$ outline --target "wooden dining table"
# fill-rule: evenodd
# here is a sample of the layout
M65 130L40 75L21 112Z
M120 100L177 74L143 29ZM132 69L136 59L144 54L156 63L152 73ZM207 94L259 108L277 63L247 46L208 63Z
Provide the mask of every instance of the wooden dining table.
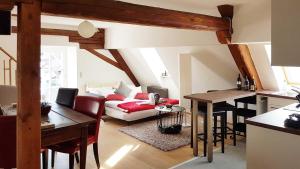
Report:
M90 117L67 107L55 103L51 103L51 110L48 115L41 116L41 122L47 122L55 125L52 127L41 129L41 147L45 147L68 141L79 139L81 140L80 149L80 169L85 169L86 167L87 142L88 136L88 126L96 124L96 119ZM5 115L16 115L16 109L6 107L5 109L10 111L5 111Z
M207 105L207 158L209 162L213 162L213 135L212 130L213 108L213 104L216 103L232 100L240 98L252 96L256 95L256 92L245 91L241 90L234 89L230 89L228 90L219 90L214 92L202 93L193 94L184 96L185 99L190 99L192 102L192 111L191 109L192 117L192 126L191 131L192 133L191 138L192 136L193 154L194 156L198 156L198 114L199 116L198 109L198 104L199 102L206 103Z

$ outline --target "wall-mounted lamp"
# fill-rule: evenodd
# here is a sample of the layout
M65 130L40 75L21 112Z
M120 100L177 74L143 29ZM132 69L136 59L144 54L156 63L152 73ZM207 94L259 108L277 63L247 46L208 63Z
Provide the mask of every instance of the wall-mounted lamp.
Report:
M161 76L163 78L167 78L169 76L166 70L164 70L166 71L162 73Z
M97 29L91 22L87 21L84 21L80 23L78 27L78 31L79 35L85 38L89 38L93 37L96 32L98 31Z

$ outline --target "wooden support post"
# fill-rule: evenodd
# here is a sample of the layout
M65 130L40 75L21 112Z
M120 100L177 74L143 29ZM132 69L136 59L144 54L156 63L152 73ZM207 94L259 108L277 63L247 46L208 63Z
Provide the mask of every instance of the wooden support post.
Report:
M118 50L114 49L110 49L109 51L119 64L120 66L123 70L128 76L136 87L140 86L140 84L129 67Z
M6 85L6 64L4 59L3 62L3 68L4 72L3 70L4 76L4 85Z
M11 87L12 83L12 59L9 59L9 69L8 67L9 73L9 84Z
M41 36L40 32L41 26L41 0L32 0L32 3L18 3L18 18L17 22L18 26L17 45L17 72L18 103L17 110L17 169L40 169L40 159L41 137L41 129L40 124L41 120L40 107L40 54Z

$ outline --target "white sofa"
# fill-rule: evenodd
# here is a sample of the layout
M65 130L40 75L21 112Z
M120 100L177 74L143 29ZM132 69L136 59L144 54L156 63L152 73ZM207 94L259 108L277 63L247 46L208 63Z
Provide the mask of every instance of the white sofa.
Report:
M7 105L12 103L16 103L17 101L17 90L16 86L10 86L0 85L0 104L3 105Z

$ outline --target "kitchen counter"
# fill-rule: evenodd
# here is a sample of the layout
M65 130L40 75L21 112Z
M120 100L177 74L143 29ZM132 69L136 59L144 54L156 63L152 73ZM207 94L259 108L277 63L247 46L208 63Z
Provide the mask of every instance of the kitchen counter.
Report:
M296 103L283 108L279 109L266 113L250 118L246 120L246 124L248 124L265 128L269 129L276 130L284 132L293 134L300 135L300 129L296 129L285 127L284 124L285 119L287 119L289 115L295 113L299 113L300 115L300 108L298 109L295 107L299 104Z
M296 98L295 98L297 94L295 92L291 91L278 91L264 90L260 90L262 91L257 91L256 94L258 95L270 97L281 98L285 99L289 99L296 100Z
M285 119L292 113L300 113L300 109L296 108L296 104L291 104L291 105L268 112L246 120L247 126L247 142L246 146L247 160L247 169L298 169L300 165L299 155L300 153L300 129L296 129L285 127L284 124Z

